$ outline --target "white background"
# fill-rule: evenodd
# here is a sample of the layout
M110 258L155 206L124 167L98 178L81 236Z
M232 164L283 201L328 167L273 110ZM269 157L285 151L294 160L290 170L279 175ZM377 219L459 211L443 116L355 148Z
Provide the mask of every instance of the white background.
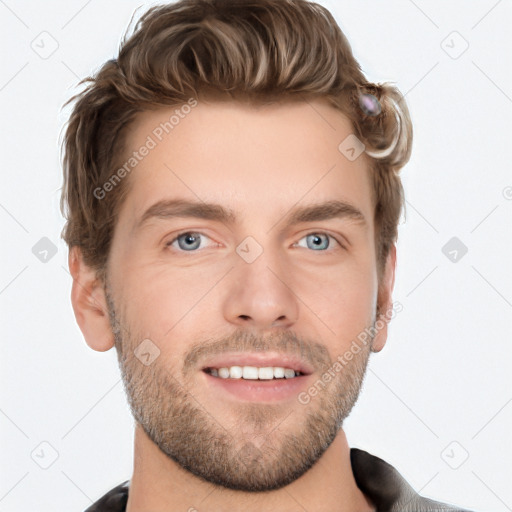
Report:
M351 446L363 448L393 464L422 495L485 512L512 510L512 272L512 178L510 158L512 115L512 5L510 1L329 1L320 2L334 14L369 80L394 81L408 100L415 131L412 159L402 172L407 201L407 213L399 228L398 265L394 296L405 308L392 322L388 342L382 353L373 354L361 397L345 427ZM60 108L75 91L77 82L116 54L120 40L140 0L30 1L0 0L0 40L4 60L0 71L1 137L0 223L2 227L0 301L2 323L0 420L1 446L0 512L83 510L112 487L131 477L133 452L133 424L120 379L115 352L97 353L87 347L75 322L70 303L71 279L67 271L67 248L59 238L63 223L58 206L62 182L58 139L69 112ZM59 251L44 264L31 251L43 236L51 240ZM468 252L454 264L441 249L454 236L468 247ZM57 51L43 60L33 48L44 44L46 51L58 43ZM47 470L38 464L50 463L53 449L59 456ZM460 56L465 39L470 46ZM138 15L153 4L145 2Z

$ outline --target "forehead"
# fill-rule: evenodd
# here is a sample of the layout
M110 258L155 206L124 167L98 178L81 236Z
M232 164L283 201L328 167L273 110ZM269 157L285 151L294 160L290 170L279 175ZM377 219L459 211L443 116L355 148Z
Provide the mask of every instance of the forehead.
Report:
M125 161L137 151L136 163L129 174L130 190L123 208L134 225L152 204L165 199L190 199L226 205L231 211L257 214L261 218L266 216L270 219L283 214L294 206L303 205L338 199L353 205L363 212L369 222L372 217L371 184L367 157L363 154L354 161L348 160L338 147L353 131L351 123L342 113L322 100L283 102L257 106L233 101L219 101L190 103L141 113L127 135Z

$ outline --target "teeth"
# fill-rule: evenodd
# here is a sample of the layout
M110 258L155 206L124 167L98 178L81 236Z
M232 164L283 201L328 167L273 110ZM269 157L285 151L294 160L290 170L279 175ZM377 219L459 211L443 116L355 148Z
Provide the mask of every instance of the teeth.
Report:
M283 378L285 373L284 368L280 367L274 367L274 377L277 378Z
M211 375L226 379L226 378L239 379L241 378L249 380L267 380L285 378L293 378L301 373L290 368L278 367L230 366L232 367L210 368L208 370Z
M273 367L263 367L258 369L258 378L261 380L268 380L273 379L274 375ZM295 371L294 374L295 376Z
M284 374L285 378L293 378L295 375L295 371L292 369L284 369Z
M231 378L238 379L242 377L243 373L243 371L242 367L238 366L231 366L228 371L230 379Z
M243 368L243 372L242 377L245 379L258 379L258 369L257 367L249 366L244 366Z
M222 367L224 368L218 368L218 376L222 378L228 378L230 374L229 368Z

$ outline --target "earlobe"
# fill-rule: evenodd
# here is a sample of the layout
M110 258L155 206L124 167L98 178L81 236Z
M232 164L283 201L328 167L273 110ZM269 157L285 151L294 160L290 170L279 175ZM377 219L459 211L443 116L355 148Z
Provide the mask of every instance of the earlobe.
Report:
M394 287L396 263L396 246L392 243L386 262L384 273L379 287L377 303L377 316L375 325L377 332L372 343L371 352L377 352L381 351L385 344L387 339L387 332L388 324L392 315L392 309L393 305L392 298L392 292Z
M103 284L98 278L95 271L84 263L80 249L75 246L70 249L68 263L71 275L73 279L71 295L71 300L76 320L87 344L93 349L101 352L106 351L114 346L114 337L110 324L106 299Z

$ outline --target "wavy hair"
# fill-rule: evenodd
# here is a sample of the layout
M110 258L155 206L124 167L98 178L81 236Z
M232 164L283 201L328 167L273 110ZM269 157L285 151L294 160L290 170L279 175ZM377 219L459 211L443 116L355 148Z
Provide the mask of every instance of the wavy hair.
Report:
M80 81L87 86L66 103L74 102L62 144L64 184L61 199L61 209L66 221L62 234L69 247L78 246L86 263L104 277L113 231L120 206L126 196L129 180L125 179L100 201L92 191L107 181L119 164L124 148L126 134L139 112L165 106L180 105L192 97L225 97L263 103L286 98L299 100L323 98L350 119L356 136L365 144L371 167L377 268L380 280L389 250L397 238L398 222L405 202L399 171L409 159L412 145L412 125L405 99L396 87L389 83L371 83L364 76L347 39L327 8L306 0L182 0L152 7L141 16L130 35L129 29L121 42L117 58L108 61L93 75ZM358 102L363 93L373 94L380 104L380 113L367 113Z

